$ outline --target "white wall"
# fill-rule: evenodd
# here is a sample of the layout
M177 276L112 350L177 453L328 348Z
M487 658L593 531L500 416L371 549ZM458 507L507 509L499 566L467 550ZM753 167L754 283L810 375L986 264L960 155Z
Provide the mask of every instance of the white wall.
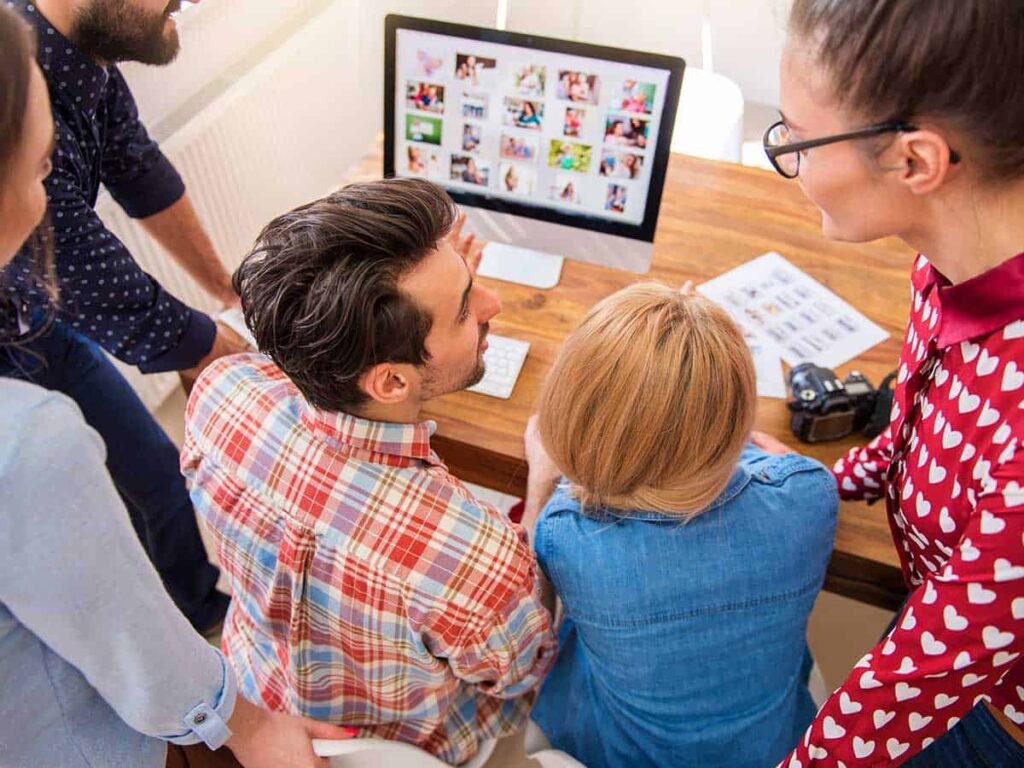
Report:
M183 50L175 63L163 69L127 63L123 68L135 93L144 119L161 137L178 128L187 117L239 75L239 67L286 38L326 8L335 11L330 21L317 21L335 25L339 45L351 46L346 58L357 62L361 114L381 125L382 107L383 17L392 12L487 26L494 24L499 0L208 0L178 17ZM778 61L784 37L785 19L790 0L536 0L508 0L508 29L589 42L682 56L690 66L704 67L701 44L701 26L706 17L711 23L714 69L737 82L747 100L776 105L778 98ZM310 95L317 92L318 86L331 87L333 82L308 84ZM337 78L352 78L353 70L338 71Z
M224 87L222 80L232 67L275 38L291 24L326 4L323 0L288 0L282 3L271 0L212 0L187 8L177 19L182 48L176 61L165 67L152 67L130 62L120 66L131 85L142 115L148 126L158 126L198 95L213 88Z
M710 22L714 70L736 81L747 100L776 105L778 100L778 62L784 38L784 26L791 0L555 0L509 0L509 29L583 41L682 56L689 66L704 67L701 40L701 27L705 17Z

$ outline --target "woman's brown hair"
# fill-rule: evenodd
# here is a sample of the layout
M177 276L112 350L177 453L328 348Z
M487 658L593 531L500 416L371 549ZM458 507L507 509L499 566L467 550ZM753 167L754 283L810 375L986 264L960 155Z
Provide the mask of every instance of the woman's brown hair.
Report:
M933 120L954 130L969 146L956 148L976 167L982 180L1005 183L1024 178L1024 2L1014 0L794 0L790 17L790 34L811 43L828 76L839 104L868 123L899 119L907 121Z
M573 492L585 507L605 507L628 512L650 510L687 519L705 509L724 489L732 475L752 426L757 399L752 358L740 331L723 310L699 295L684 295L666 286L647 282L628 287L597 304L567 340L544 385L540 401L539 430L545 449L572 484Z
M6 175L23 137L31 69L35 53L34 40L29 26L10 8L0 4L0 185L6 181Z
M30 82L36 49L34 34L26 22L11 8L0 3L0 196L9 181L8 172L23 142ZM57 299L57 286L52 257L52 239L45 219L26 245L33 262L29 267L30 272L26 277L34 289L49 298L50 319ZM14 316L18 311L6 289L4 273L0 269L0 314ZM0 335L0 345L12 341L23 342L31 337L10 338ZM36 335L44 330L49 322L36 329ZM7 325L6 320L0 328Z

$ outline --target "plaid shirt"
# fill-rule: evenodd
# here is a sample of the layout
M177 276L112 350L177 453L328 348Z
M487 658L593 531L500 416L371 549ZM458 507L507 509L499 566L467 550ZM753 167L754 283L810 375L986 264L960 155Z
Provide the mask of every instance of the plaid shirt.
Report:
M522 530L493 507L479 502L448 471L428 444L436 425L380 423L313 409L281 371L263 356L243 354L213 363L199 379L189 402L181 468L192 483L192 501L215 537L220 564L230 580L233 599L223 634L224 651L238 673L241 694L271 709L361 728L364 735L411 742L454 764L472 758L480 739L508 734L525 723L537 689L557 653L549 615L540 603L535 559Z

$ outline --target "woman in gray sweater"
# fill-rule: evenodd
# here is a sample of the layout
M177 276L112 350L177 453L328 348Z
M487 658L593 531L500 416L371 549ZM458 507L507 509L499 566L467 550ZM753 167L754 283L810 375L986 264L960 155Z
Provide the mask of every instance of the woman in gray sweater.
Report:
M162 768L168 759L167 744L227 746L246 768L327 766L313 754L310 738L346 738L345 730L323 723L266 712L235 696L235 676L220 653L198 636L172 602L138 542L127 513L105 469L105 446L68 397L27 383L0 378L0 765L21 768L124 768ZM45 82L35 62L32 35L15 13L0 3L0 270L5 268L43 218L47 204L42 182L49 172L54 127ZM37 287L56 296L46 257L39 258ZM0 312L19 313L22 306L5 287L0 273ZM0 339L0 354L5 354L19 338ZM195 766L207 759L200 754L188 758ZM229 754L219 764L234 764Z

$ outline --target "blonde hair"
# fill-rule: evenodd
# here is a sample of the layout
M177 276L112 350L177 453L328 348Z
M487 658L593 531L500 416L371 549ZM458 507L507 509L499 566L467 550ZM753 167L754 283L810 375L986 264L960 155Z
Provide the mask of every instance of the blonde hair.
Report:
M732 475L752 426L757 399L752 358L740 331L723 310L701 296L687 295L653 282L643 282L621 290L596 305L566 341L546 381L540 399L539 436L552 459L570 480L574 494L585 507L607 507L625 511L649 510L689 519L707 507L724 489Z

